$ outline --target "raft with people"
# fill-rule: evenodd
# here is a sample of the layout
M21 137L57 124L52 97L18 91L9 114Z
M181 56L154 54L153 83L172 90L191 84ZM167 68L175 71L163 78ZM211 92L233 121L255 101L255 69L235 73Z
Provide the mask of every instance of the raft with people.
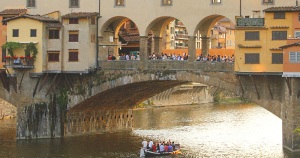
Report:
M174 155L181 154L180 149L180 144L174 144L174 142L171 143L170 141L165 143L166 142L154 143L153 144L152 139L148 144L148 142L144 140L142 143L143 146L140 151L140 157L150 157L159 156Z

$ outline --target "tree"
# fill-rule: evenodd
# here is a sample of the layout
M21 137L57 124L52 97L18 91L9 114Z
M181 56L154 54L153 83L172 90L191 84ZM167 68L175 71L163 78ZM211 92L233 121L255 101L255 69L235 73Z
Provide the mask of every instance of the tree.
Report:
M24 51L25 51L25 56L28 57L29 57L31 54L33 58L36 58L36 54L38 53L37 48L36 48L34 43L30 42L31 43L27 44Z
M18 42L6 42L2 47L2 48L7 49L10 56L13 57L14 56L13 51L13 50L21 47L21 44Z

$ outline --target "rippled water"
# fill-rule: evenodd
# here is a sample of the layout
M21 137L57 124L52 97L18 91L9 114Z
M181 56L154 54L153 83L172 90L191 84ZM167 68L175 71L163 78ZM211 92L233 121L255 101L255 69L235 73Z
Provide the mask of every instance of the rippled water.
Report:
M29 140L15 141L15 128L16 124L14 120L0 120L0 157L22 157L26 158L39 157L93 157L106 158L129 157L138 157L141 144L143 137L157 141L171 140L181 144L183 153L180 157L198 157L227 158L235 157L268 158L299 157L297 155L291 156L284 152L282 148L282 143L281 120L261 107L253 104L229 104L223 105L209 104L203 105L183 106L176 106L161 108L155 108L135 110L133 115L134 119L134 130L130 132L106 133L83 136L70 137L62 139L43 139L28 141Z

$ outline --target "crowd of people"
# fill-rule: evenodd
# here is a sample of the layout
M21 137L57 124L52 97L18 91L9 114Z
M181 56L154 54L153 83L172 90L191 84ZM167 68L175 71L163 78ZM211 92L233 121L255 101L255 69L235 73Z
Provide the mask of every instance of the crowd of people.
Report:
M164 142L166 141L156 143L151 140L148 142L145 140L143 140L142 143L143 149L145 150L147 149L153 152L171 152L175 151L175 146L174 142L169 141L171 140Z
M199 61L203 61L222 62L234 62L235 60L234 54L230 56L231 55L213 55L207 54L209 55L204 55L204 57L201 53L199 56L198 54L196 60ZM149 60L188 60L189 56L188 57L187 53L183 53L183 55L178 54L177 56L174 52L174 54L169 54L167 55L166 53L156 54L154 53L149 56ZM116 57L112 55L108 55L108 60L140 60L140 56L138 52L137 54L120 54L117 59Z

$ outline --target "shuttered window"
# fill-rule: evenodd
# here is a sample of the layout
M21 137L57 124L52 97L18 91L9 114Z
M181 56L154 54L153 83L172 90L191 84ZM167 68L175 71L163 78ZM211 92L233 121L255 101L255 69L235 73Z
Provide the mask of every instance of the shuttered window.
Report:
M260 57L259 53L245 53L245 64L259 64L260 62L259 57Z
M79 0L69 0L69 8L79 8Z
M48 61L51 62L59 62L59 52L48 52Z
M272 64L283 64L283 54L281 53L272 53Z
M245 34L245 41L247 41L260 40L260 36L259 31L246 31Z
M300 52L290 52L289 55L289 62L292 63L300 63Z
M274 19L285 19L285 12L274 12Z
M69 42L78 42L79 34L80 33L76 31L72 32L70 30L69 35Z
M287 38L287 31L272 31L272 40L286 40Z
M77 62L78 60L78 50L69 50L69 61Z
M27 7L36 7L35 0L27 0Z

